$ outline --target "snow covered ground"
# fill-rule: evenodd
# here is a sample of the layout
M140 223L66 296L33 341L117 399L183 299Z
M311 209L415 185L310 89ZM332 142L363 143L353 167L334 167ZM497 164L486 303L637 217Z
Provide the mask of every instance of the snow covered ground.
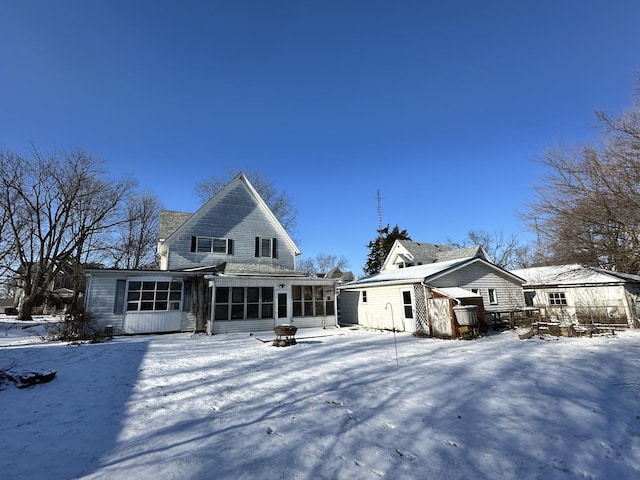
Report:
M59 372L52 382L23 389L7 386L0 393L0 474L3 479L422 479L584 479L631 479L640 477L640 330L591 338L538 338L519 340L516 331L505 332L470 341L422 339L397 333L397 358L393 333L347 329L298 331L299 345L279 349L258 339L273 339L273 333L213 336L179 334L117 338L104 344L76 345L43 342L36 334L38 326L24 329L7 319L0 321L0 367Z

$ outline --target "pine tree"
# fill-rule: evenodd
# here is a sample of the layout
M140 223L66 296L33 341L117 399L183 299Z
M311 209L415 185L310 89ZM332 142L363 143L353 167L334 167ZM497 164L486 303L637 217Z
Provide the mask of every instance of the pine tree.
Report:
M377 230L378 235L376 239L370 242L367 246L370 250L364 269L365 274L370 275L379 273L386 258L396 240L411 240L406 229L401 231L397 225L390 231L389 224L385 227Z

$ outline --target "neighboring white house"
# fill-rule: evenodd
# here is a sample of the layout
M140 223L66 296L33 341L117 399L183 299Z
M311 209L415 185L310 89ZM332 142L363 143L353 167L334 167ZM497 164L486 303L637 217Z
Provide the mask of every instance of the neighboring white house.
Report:
M526 280L524 287L525 298L528 306L540 309L542 318L546 320L587 324L594 323L619 325L634 328L639 327L640 309L640 276L622 273L576 264L552 266L513 270L512 273Z
M480 257L490 262L492 261L482 246L478 245L465 248L455 249L449 245L418 242L407 240L395 240L381 268L381 271L397 269L462 258L476 257Z
M522 287L524 280L490 262L482 249L462 249L461 254L473 252L474 256L458 258L454 250L449 252L453 259L414 266L388 269L379 273L339 287L339 300L342 324L357 324L371 328L392 329L434 336L451 337L459 336L459 326L463 324L461 316L474 307L480 332L486 332L489 318L525 308Z
M114 334L151 333L177 331L206 331L213 334L272 330L276 325L291 324L299 328L337 326L336 279L310 277L295 270L295 260L300 253L296 245L245 176L241 173L193 214L166 211L162 213L158 247L161 269L154 270L85 269L88 279L85 308L93 314L101 326L112 326Z

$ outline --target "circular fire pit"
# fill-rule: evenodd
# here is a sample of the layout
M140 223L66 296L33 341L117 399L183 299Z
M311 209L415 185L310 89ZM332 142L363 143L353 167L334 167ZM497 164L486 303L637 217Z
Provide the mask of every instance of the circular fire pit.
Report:
M297 343L295 339L295 334L297 331L297 327L290 325L279 325L274 328L276 338L273 342L273 346L278 346L282 347L287 346L294 345Z

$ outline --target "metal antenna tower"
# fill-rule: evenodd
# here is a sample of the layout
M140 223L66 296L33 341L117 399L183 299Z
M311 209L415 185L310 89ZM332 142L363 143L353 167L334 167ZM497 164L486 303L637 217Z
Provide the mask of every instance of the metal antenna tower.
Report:
M382 211L381 198L380 191L378 188L377 193L377 203L378 223L378 230L382 230Z

